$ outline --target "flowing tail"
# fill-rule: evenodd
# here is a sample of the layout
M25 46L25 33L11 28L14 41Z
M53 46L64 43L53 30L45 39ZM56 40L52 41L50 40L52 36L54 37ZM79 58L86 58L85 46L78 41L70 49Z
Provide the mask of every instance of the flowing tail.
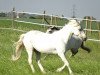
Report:
M15 52L12 56L12 60L15 61L19 59L21 55L21 49L20 49L23 45L23 41L22 41L24 37L25 34L21 34L23 35L20 35L20 37L18 41L16 43L16 48Z

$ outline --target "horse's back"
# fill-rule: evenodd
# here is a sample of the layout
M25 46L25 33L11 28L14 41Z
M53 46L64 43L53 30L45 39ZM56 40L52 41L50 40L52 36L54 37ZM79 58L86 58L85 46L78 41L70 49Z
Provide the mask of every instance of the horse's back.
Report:
M26 36L30 36L31 34L31 36L43 34L45 33L37 30L33 30L28 32L27 31Z
M34 47L35 49L41 52L47 53L46 52L46 50L49 54L49 51L52 52L54 51L55 54L55 47L54 47L56 42L55 41L57 40L53 40L56 38L53 38L53 35L49 34L39 31L33 30L34 31L30 31L25 34L23 42L24 42L24 45L28 46L29 44L30 47Z

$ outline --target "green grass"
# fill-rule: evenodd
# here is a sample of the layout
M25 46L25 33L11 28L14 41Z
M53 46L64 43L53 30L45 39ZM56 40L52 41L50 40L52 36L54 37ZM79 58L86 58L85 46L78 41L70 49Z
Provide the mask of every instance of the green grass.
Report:
M33 54L33 64L36 71L36 73L34 74L32 73L29 65L28 64L27 58L27 54L25 50L26 49L23 49L22 54L20 59L14 62L11 59L11 55L12 55L14 50L15 50L14 42L18 40L19 35L23 33L24 32L20 32L11 30L4 30L0 29L0 75L43 75L40 70L36 62L35 54ZM100 73L100 43L98 42L94 42L88 41L84 44L87 46L92 49L91 53L87 53L87 52L81 49L79 49L79 52L74 56L76 57L70 58L69 59L70 54L71 54L69 50L66 54L66 57L69 62L72 69L75 75L99 75ZM55 72L57 68L58 68L63 65L63 63L60 58L56 55L50 55L44 60L42 59L41 62L43 65L43 66L47 73L44 75L69 75L67 67L61 72L59 73ZM28 31L32 29L36 29L40 30L45 31L44 29L45 28L41 26L39 27L35 25L20 23L15 23L15 28L20 29L22 29ZM4 28L11 27L11 22L9 21L0 21L0 27L6 27ZM45 56L45 54L42 54L42 58Z

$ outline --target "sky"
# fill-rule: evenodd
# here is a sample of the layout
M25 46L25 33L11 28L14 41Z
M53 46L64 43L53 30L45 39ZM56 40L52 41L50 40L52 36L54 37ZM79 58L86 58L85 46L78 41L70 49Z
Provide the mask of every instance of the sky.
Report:
M75 16L78 18L83 18L85 16L92 16L97 19L100 19L100 0L0 0L0 12L10 12L14 6L17 12L18 11L23 11L28 12L39 13L43 13L44 9L46 12L46 13L52 15L50 14L56 15L60 15L58 16L64 15L66 17L72 17L73 13L73 7L75 10L74 9L75 13Z

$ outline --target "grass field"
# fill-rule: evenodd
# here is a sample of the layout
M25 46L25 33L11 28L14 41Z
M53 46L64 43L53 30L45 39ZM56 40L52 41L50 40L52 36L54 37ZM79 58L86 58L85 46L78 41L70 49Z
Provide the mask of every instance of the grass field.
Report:
M0 29L0 75L43 75L40 71L40 70L35 60L36 59L35 57L35 53L33 56L33 64L35 68L36 72L36 73L33 74L31 71L29 64L28 66L27 58L27 54L25 50L26 49L23 49L22 54L20 59L14 62L11 59L11 54L12 56L14 49L15 51L15 46L13 45L15 41L17 41L20 34L22 34L22 32L15 31L11 30L4 30ZM98 42L87 41L85 44L87 46L92 49L91 53L87 53L87 52L81 49L80 48L78 54L74 55L76 56L72 58L69 58L70 54L71 54L69 50L66 54L66 57L68 60L73 71L75 75L99 75L100 73L100 43ZM55 72L57 68L63 65L63 63L60 58L56 55L50 55L44 60L43 58L41 61L42 65L43 63L44 69L45 69L47 73L44 75L69 75L68 70L66 67L62 72L59 73ZM35 25L20 23L22 24L16 23L14 24L16 24L15 28L20 29L27 31L33 29L37 29L43 31L45 31L43 26L39 27ZM4 21L0 21L0 28L3 27L3 28L7 28L11 27L11 21L7 21L3 20ZM42 54L42 59L45 55L46 54Z

